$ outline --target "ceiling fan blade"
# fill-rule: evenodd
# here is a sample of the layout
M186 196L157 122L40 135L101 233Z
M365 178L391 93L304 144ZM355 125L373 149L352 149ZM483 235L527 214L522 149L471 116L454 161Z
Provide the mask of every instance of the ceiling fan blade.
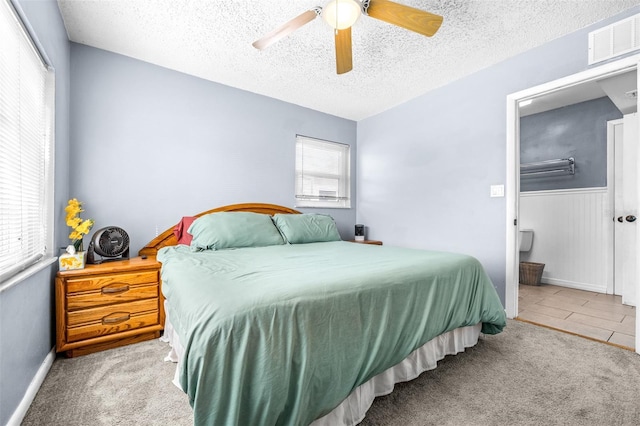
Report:
M305 12L276 29L253 43L251 44L257 49L262 50L283 38L304 25L315 19L318 15L318 9L312 9Z
M342 74L350 71L353 69L352 58L352 46L351 27L341 30L336 30L335 36L336 64L337 74Z
M434 35L440 27L444 17L403 5L387 0L371 0L367 10L367 14L372 17L383 21L418 33L429 37Z

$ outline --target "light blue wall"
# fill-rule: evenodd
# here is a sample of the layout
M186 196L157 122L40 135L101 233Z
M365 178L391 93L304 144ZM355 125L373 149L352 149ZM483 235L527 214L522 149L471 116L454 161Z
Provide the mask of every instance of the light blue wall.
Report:
M64 225L64 205L70 196L85 201L86 217L96 218L96 226L119 225L130 231L134 253L159 231L169 228L181 215L196 213L215 206L239 202L268 202L292 206L295 133L351 144L353 167L356 160L356 126L358 147L357 157L358 201L357 222L367 224L370 238L383 239L386 244L459 251L476 255L486 267L503 298L504 292L505 199L488 198L489 185L505 181L505 96L509 93L586 69L586 30L580 31L434 91L377 116L357 123L209 82L93 48L69 43L55 0L18 0L56 69L56 125L55 174L56 246L66 245L68 228ZM57 266L50 267L0 294L0 425L7 422L54 342L53 279ZM350 239L356 219L355 210L324 210L337 218L342 236ZM639 7L606 23L640 11Z
M270 98L214 83L123 56L83 45L71 43L72 106L71 141L71 195L86 203L83 217L96 219L95 229L111 225L121 226L129 233L133 254L161 232L177 223L182 216L194 214L222 205L249 202L265 202L293 207L295 147L296 134L350 144L353 170L356 156L356 123ZM324 210L335 218L343 237L352 237L355 214L355 201L353 208ZM355 198L355 181L351 191Z
M559 189L605 187L607 175L607 121L622 118L622 114L608 97L596 99L533 115L522 117L520 121L520 162L526 163L573 157L575 161L575 175L532 175L521 179L520 191L554 190Z
M54 345L55 316L54 311L53 278L57 270L57 263L0 293L0 424L4 425L12 415L23 397L25 392L43 361ZM55 194L56 232L56 245L63 245L66 240L66 230L64 226L64 206L68 197L69 133L68 129L69 115L69 46L65 29L55 0L42 0L36 1L20 0L19 2L28 20L56 71L55 168Z
M368 226L369 238L382 240L387 244L467 253L476 257L484 264L504 303L505 285L506 206L504 198L490 198L490 185L506 183L506 95L587 69L587 33L597 27L640 12L639 6L595 26L585 28L425 94L399 106L358 123L358 201L357 222Z
M56 247L68 245L68 229L64 223L64 208L69 197L76 197L85 202L85 217L95 218L96 226L119 225L129 231L134 252L155 236L155 230L163 231L185 214L192 214L220 205L242 202L266 202L293 206L295 134L301 134L349 144L352 148L352 170L355 170L357 123L192 77L122 56L68 42L56 2L52 0L35 1L23 0L23 9L56 69L56 120L55 177ZM12 415L45 357L54 345L55 325L53 281L57 268L55 264L0 294L0 424L5 424ZM351 237L355 220L355 201L352 209L304 210L328 213L335 217L344 238ZM352 192L354 198L356 187L353 181Z

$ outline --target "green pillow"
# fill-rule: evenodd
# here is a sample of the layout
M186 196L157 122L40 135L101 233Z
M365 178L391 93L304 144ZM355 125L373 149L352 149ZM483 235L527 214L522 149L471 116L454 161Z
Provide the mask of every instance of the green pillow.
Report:
M277 214L272 218L275 224L288 243L293 244L320 242L339 241L341 238L338 232L334 219L329 215L317 214Z
M189 228L188 233L192 235L191 247L196 251L210 249L216 250L232 248L253 247L258 247L284 244L282 237L272 221L270 215L248 212L218 212L203 216L195 220Z

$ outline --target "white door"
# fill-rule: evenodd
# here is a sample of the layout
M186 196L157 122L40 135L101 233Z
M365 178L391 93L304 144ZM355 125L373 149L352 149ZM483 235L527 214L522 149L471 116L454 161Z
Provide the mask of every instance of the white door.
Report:
M636 297L637 256L639 252L637 246L638 241L637 234L638 199L637 146L638 137L637 112L623 116L623 126L615 125L614 148L615 174L614 183L615 187L614 248L614 283L615 294L622 294L622 304L636 306Z

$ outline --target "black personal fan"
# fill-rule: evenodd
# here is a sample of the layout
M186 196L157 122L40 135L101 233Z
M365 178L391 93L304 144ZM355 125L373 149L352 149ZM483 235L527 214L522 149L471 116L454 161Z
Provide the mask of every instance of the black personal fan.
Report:
M98 230L94 234L90 242L87 255L87 263L92 264L96 264L108 261L129 259L129 246L130 240L128 235L124 229L114 226L110 226ZM98 260L96 254L101 257Z

